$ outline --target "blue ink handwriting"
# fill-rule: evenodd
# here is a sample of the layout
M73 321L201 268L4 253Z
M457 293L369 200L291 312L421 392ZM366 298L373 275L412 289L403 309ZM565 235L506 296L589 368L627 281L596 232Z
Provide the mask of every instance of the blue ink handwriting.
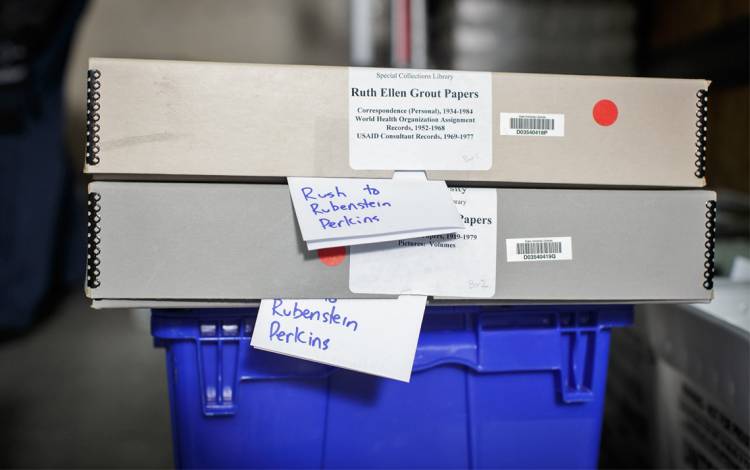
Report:
M292 308L285 308L283 299L274 299L272 306L272 316L289 317L296 320L303 319L320 322L325 324L340 325L353 331L356 332L358 328L358 322L336 312L336 305L332 305L330 311L311 310L307 308L301 308L296 300Z
M312 214L316 216L323 230L346 228L357 225L379 223L381 219L382 213L371 213L376 209L392 207L392 203L387 200L380 200L370 196L378 196L382 191L368 182L361 190L367 195L363 197L356 196L350 199L347 193L341 190L337 184L332 190L322 190L309 186L301 187L300 191ZM361 215L351 216L343 214L339 217L332 217L331 214L339 212L360 212L369 211L368 215Z
M325 350L329 349L330 338L324 339L315 335L313 332L307 332L296 326L293 332L291 331L285 331L281 329L281 323L275 319L270 325L270 331L269 338L271 341L276 340L280 342L305 344L313 348L317 347L318 349Z

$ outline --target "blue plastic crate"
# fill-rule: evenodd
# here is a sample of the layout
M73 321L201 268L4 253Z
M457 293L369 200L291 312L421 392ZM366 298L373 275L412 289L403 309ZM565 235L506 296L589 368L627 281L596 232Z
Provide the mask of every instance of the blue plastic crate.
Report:
M427 307L410 384L357 373L253 349L249 343L256 313L255 309L215 310L154 310L151 329L157 346L166 347L175 460L178 467L328 467L366 468L547 467L594 468L597 464L611 327L628 326L632 321L631 306L525 306L521 307Z

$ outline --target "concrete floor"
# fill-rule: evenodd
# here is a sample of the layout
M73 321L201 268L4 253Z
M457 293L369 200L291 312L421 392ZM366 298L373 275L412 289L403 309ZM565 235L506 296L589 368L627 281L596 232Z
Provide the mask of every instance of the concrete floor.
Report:
M0 468L39 467L47 468L76 467L164 468L172 465L171 438L164 352L153 347L149 330L149 312L145 310L91 310L82 293L75 292L64 298L52 315L23 337L0 341Z

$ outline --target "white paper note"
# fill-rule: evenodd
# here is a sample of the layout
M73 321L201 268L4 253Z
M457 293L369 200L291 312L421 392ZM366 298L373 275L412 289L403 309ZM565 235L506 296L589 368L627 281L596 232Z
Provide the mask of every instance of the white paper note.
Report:
M343 368L409 382L426 301L425 296L402 296L396 299L262 299L251 341L252 347Z
M495 294L497 235L497 193L495 189L477 188L450 188L454 202L464 221L466 228L464 232L354 247L350 248L350 273L349 286L351 291L357 293L398 294L415 294L475 298L490 298Z
M351 167L356 169L417 170L489 170L492 165L492 77L489 72L476 72L433 70L406 70L351 67L349 71L349 158Z
M297 178L289 177L288 182L295 211L302 235L310 250L323 248L381 242L392 240L463 231L464 225L453 203L447 187L443 181L422 181L405 179Z

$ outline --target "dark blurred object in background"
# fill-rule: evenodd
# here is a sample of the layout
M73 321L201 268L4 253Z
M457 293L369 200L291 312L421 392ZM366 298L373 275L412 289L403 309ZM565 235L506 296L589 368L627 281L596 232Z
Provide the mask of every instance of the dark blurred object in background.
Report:
M430 36L433 43L432 59L439 68L453 68L461 70L488 70L502 72L613 75L634 75L638 39L638 2L634 0L612 0L605 2L593 0L571 0L562 2L553 0L457 0L453 2L434 2L435 15Z
M30 326L54 293L82 279L85 250L85 231L82 197L74 192L74 177L65 150L63 135L62 81L74 27L84 7L84 0L4 0L0 5L0 226L0 334L22 331Z
M645 31L639 61L639 73L647 76L668 77L698 77L712 80L709 95L708 169L707 181L710 186L719 190L719 205L722 191L727 189L747 195L750 190L750 164L748 140L750 95L748 91L748 76L750 69L750 49L748 39L750 33L749 2L745 0L661 0L654 2L646 2L643 9Z

